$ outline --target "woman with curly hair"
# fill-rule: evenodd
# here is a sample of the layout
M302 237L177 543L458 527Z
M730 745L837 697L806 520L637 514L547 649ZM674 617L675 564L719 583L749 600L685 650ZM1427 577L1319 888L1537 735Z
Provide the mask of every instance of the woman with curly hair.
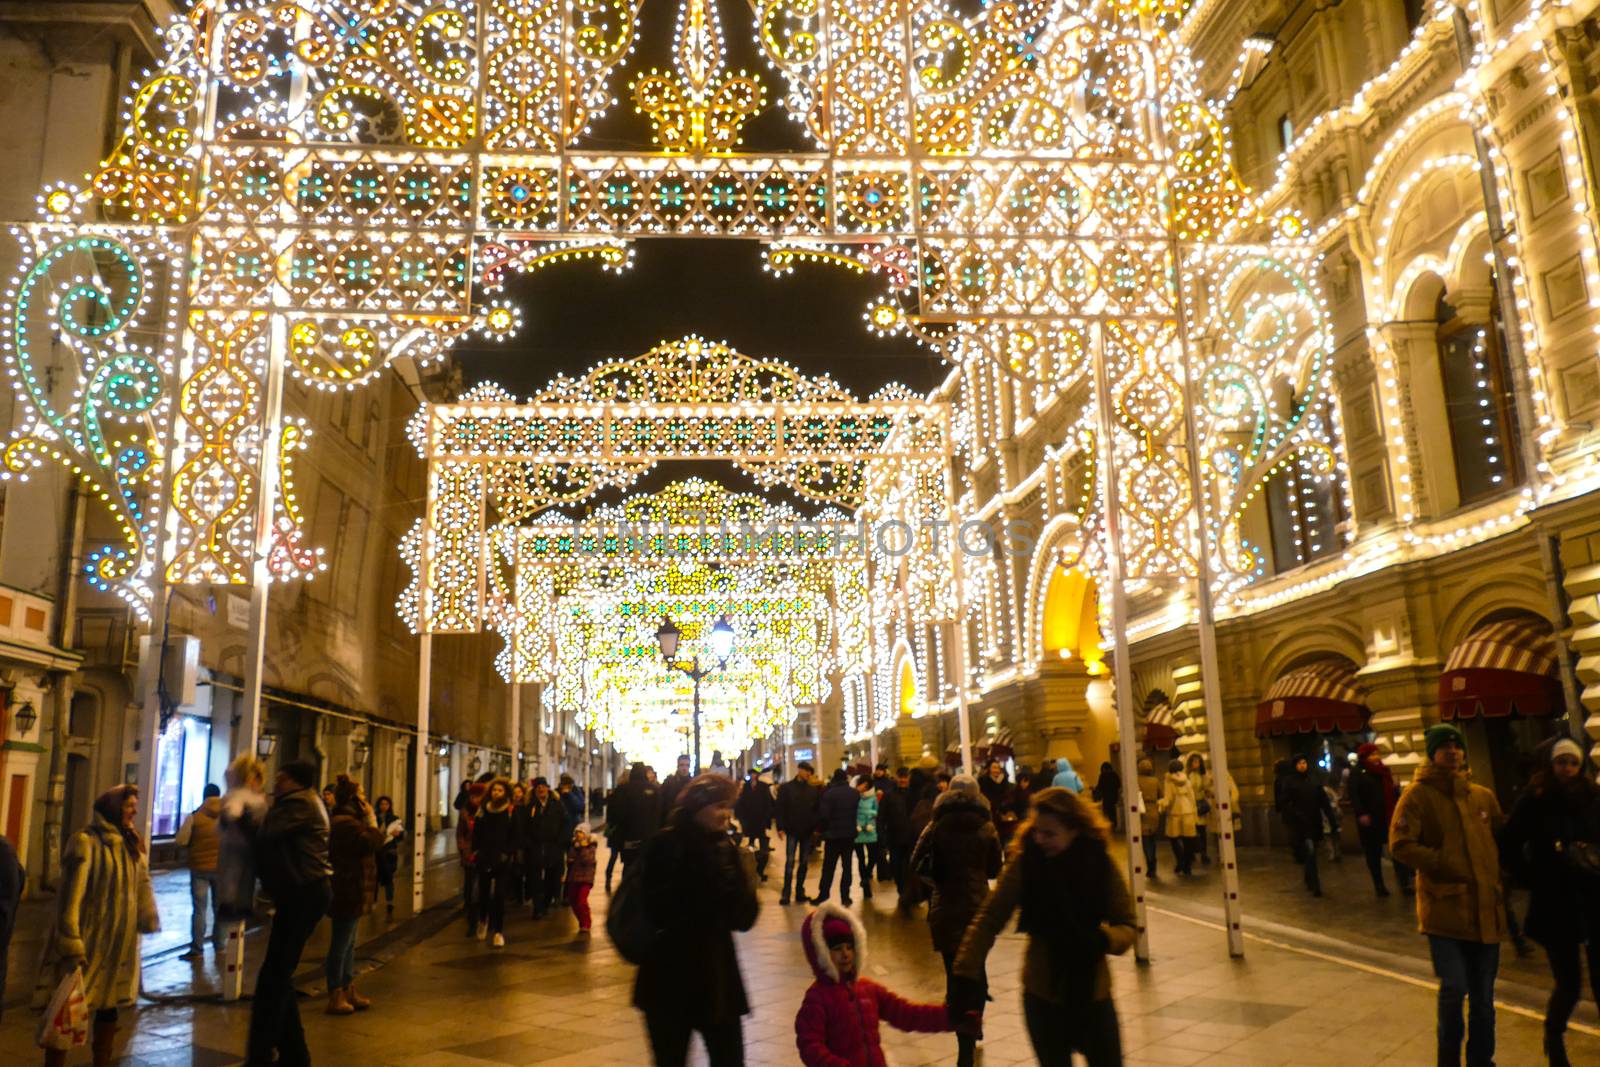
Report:
M1018 829L1002 874L964 935L953 969L964 985L957 993L957 1010L982 1009L982 995L978 982L995 939L1014 911L1021 911L1019 930L1028 936L1022 975L1024 1020L1038 1061L1050 1067L1068 1067L1075 1051L1083 1055L1090 1067L1108 1067L1122 1063L1119 1027L1112 999L1108 955L1125 953L1138 936L1132 901L1126 882L1107 851L1110 826L1095 803L1065 788L1050 787L1034 795L1028 819Z

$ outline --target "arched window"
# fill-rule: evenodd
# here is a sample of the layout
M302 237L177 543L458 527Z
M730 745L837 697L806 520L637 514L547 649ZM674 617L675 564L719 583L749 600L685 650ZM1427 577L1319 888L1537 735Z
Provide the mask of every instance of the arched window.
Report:
M1442 291L1436 304L1437 348L1460 505L1464 506L1490 498L1514 487L1522 478L1514 443L1516 430L1512 408L1500 311L1492 286L1487 323L1466 323Z
M1323 470L1319 457L1303 455L1290 461L1268 479L1265 489L1273 568L1274 573L1281 573L1337 553L1345 542L1341 526L1346 520L1339 473ZM1309 423L1326 425L1329 421L1325 405L1310 406L1303 416ZM1296 403L1290 395L1284 403Z

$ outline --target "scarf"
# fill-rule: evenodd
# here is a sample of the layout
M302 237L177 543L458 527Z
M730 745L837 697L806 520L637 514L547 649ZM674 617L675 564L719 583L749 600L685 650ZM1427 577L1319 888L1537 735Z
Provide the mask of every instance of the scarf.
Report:
M1051 858L1030 841L1025 843L1020 860L1023 865L1023 887L1018 930L1044 942L1050 954L1053 991L1063 1004L1086 1003L1092 996L1100 959L1105 955L1094 935L1109 912L1108 874L1111 862L1103 842L1080 835L1060 854Z
M142 840L137 832L132 829L123 826L122 808L129 793L138 796L137 787L130 785L119 785L112 787L101 794L93 803L93 810L121 835L131 856L138 858L143 852Z

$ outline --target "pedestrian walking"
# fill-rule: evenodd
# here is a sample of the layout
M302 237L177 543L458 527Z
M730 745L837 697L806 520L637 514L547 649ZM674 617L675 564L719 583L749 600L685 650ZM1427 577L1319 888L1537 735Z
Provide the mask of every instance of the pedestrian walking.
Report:
M1544 1052L1552 1067L1571 1067L1565 1046L1566 1027L1581 997L1583 958L1587 958L1591 988L1600 1005L1600 864L1600 790L1587 772L1582 748L1569 737L1557 738L1540 747L1541 764L1507 820L1501 842L1505 865L1531 890L1525 930L1528 936L1545 948L1554 982L1544 1021Z
M1170 844L1174 856L1176 873L1182 877L1192 876L1194 838L1198 827L1198 805L1193 786L1187 776L1182 761L1173 758L1168 765L1168 771L1162 784L1160 805L1163 818L1162 829Z
M762 771L750 776L743 784L735 808L743 842L754 850L757 876L762 883L766 882L771 850L769 835L776 807L773 781L769 772Z
M962 982L953 1006L959 1011L982 1007L983 962L1012 913L1020 909L1019 930L1027 935L1022 976L1024 1021L1038 1062L1049 1067L1067 1067L1075 1051L1084 1057L1089 1067L1121 1065L1121 1042L1106 956L1123 954L1135 943L1137 932L1131 892L1108 852L1110 828L1096 804L1068 790L1050 787L1035 796L1029 819L1019 827L1004 869L963 938L953 969Z
M191 938L188 950L179 957L185 960L198 960L204 957L208 911L212 913L212 941L219 952L223 945L223 923L218 913L220 897L217 891L217 869L220 847L220 820L222 804L220 787L208 782L203 789L201 806L188 814L180 825L174 839L175 845L186 850L191 892Z
M577 788L574 780L570 774L563 774L559 777L557 792L563 804L569 826L573 827L586 821L588 817L583 791Z
M878 838L878 799L872 780L864 775L858 781L856 786L859 796L855 815L856 827L854 850L863 898L871 899L873 892L873 876L877 864Z
M950 789L935 800L931 821L914 847L910 867L929 889L928 923L933 945L943 961L947 983L947 999L954 997L954 961L965 931L989 893L989 881L1001 873L1002 847L979 782L966 774L953 777ZM958 1035L958 1067L972 1067L977 1037L971 1031ZM984 993L987 989L986 974L981 965L975 978Z
M806 958L815 977L807 991L795 1021L797 1047L803 1067L886 1067L879 1026L881 1020L902 1031L935 1033L955 1029L952 1010L945 1004L916 1004L901 997L863 975L867 945L865 930L853 914L832 903L822 905L805 918L800 934Z
M1377 745L1369 742L1359 746L1357 750L1358 761L1348 781L1348 794L1357 822L1357 830L1376 895L1381 898L1390 895L1383 876L1383 856L1388 843L1390 827L1399 792L1392 773L1384 762ZM1390 857L1397 884L1407 896L1413 892L1411 872L1405 865Z
M1209 824L1217 805L1215 787L1204 758L1200 753L1192 753L1185 759L1185 773L1193 790L1196 803L1196 831L1189 848L1191 863L1197 857L1205 867L1211 864L1209 852Z
M486 784L474 782L467 785L465 803L457 809L456 842L462 873L462 894L468 937L486 937L486 928L478 901L478 885L476 853L472 843L475 823L487 790Z
M812 835L816 832L821 793L813 783L814 769L810 763L802 761L798 764L796 776L782 784L777 790L775 822L779 839L785 843L784 877L779 904L788 905L792 899L804 903L807 899L806 883Z
M1424 734L1426 760L1398 801L1390 832L1390 846L1395 858L1415 869L1419 931L1427 936L1435 974L1439 977L1437 1051L1439 1064L1458 1064L1465 1035L1467 1067L1493 1067L1495 1043L1494 985L1498 968L1500 943L1507 935L1497 835L1503 816L1492 791L1469 782L1464 774L1466 754L1464 737L1454 725L1440 722ZM1469 1009L1464 1035L1462 1017L1463 1000Z
M93 1067L108 1067L113 1062L119 1010L136 1006L140 989L140 934L159 931L160 923L150 878L145 844L136 830L139 796L136 786L120 785L103 792L94 803L89 823L70 838L61 858L61 883L40 969L40 989L47 997L74 968L81 969L85 1007L92 1019L91 1051ZM68 1057L65 1049L45 1050L45 1067L62 1067Z
M223 794L218 823L218 853L216 886L217 918L230 931L226 936L243 939L245 923L254 916L257 878L256 841L268 808L265 792L265 766L253 755L241 754L230 763L224 774L227 791Z
M877 880L890 882L899 887L909 850L913 842L908 840L910 810L907 801L906 789L909 784L909 769L901 766L878 789L878 861Z
M1014 806L1015 787L1007 775L1003 764L998 760L990 760L977 783L989 807L991 816L1003 847L1008 842L1018 822Z
M532 914L535 919L542 918L556 901L562 885L562 871L570 837L565 806L549 787L547 779L541 777L535 779L522 830L521 846L526 858L526 877L532 902Z
M1043 787L1033 772L1025 766L1019 766L1016 771L1014 788L1011 795L1011 810L1014 823L1012 828L1014 833L1015 827L1027 818L1033 794Z
M377 868L378 884L385 898L386 915L392 916L394 908L395 882L399 864L400 846L405 834L404 822L394 810L392 798L386 795L378 797L374 805L374 811L377 827L383 834L384 840L377 857Z
M1081 778L1075 770L1070 759L1064 756L1057 759L1054 774L1051 783L1052 787L1068 789L1075 793L1082 793L1085 788Z
M850 893L852 882L852 857L857 830L856 813L861 798L856 789L852 788L843 769L836 769L819 803L818 819L824 850L821 880L815 904L831 898L835 870L842 867L839 884L841 902L847 907L852 903Z
M737 788L729 778L707 773L684 784L663 830L646 843L642 856L643 902L658 935L638 970L632 1004L643 1012L655 1067L684 1067L692 1035L697 1031L704 1042L710 1067L743 1067L742 1017L750 1012L732 934L752 928L758 913L754 876L747 855L728 835Z
M339 774L334 785L335 805L329 825L328 851L331 868L329 915L330 919L330 942L325 967L328 989L327 1015L346 1015L370 1007L370 1001L354 989L355 942L360 919L369 913L376 899L378 875L377 857L385 838L359 784L344 774Z
M1318 855L1324 834L1325 821L1334 818L1330 799L1321 782L1311 771L1309 757L1300 754L1294 760L1290 773L1283 779L1279 791L1282 817L1293 839L1297 842L1296 855L1302 865L1305 887L1316 897L1323 896L1318 867Z
M1155 772L1153 761L1147 757L1141 757L1137 764L1136 784L1141 796L1141 841L1148 877L1158 881L1157 865L1158 848L1162 818L1162 780Z
M26 882L26 876L13 845L4 835L0 833L0 1018L3 1018L3 992L6 987L10 941L13 935Z
M578 923L579 935L590 933L592 922L591 910L588 902L597 871L596 842L589 832L589 825L582 821L575 827L567 857L567 871L566 890L568 902Z
M475 857L478 882L476 896L482 921L480 928L487 936L493 948L505 947L504 919L510 879L515 866L516 842L510 783L504 779L496 779L487 785L483 803L475 820L472 833L472 846Z
M1328 775L1322 777L1321 785L1328 799L1328 805L1324 813L1329 860L1333 862L1343 862L1341 806L1345 799L1343 789L1344 780L1336 766Z
M662 798L659 786L649 781L649 770L644 763L636 762L631 766L627 780L616 790L609 805L609 814L611 837L617 843L625 875L629 865L640 852L645 842L660 827L663 816L661 810ZM607 886L609 893L611 873L608 865Z
M661 802L659 818L664 821L669 818L678 793L691 778L691 761L688 754L677 756L675 771L659 783Z
M247 1057L248 1067L267 1067L273 1063L303 1067L311 1063L299 1014L298 997L292 981L306 943L329 908L331 900L328 817L315 788L315 770L309 762L295 760L283 765L275 775L272 806L267 810L257 837L257 868L264 888L271 896L275 907L267 948L258 974L250 1018Z
M1122 791L1122 781L1121 776L1110 761L1102 761L1098 778L1092 795L1099 804L1108 822L1115 828L1118 824L1118 813L1120 806Z

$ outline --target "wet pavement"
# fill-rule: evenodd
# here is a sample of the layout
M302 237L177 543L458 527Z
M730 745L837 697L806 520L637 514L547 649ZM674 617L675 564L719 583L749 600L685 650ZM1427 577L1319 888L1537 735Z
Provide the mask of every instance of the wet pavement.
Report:
M1359 856L1325 868L1326 897L1297 896L1293 862L1265 850L1246 850L1242 862L1249 939L1244 959L1230 960L1214 918L1220 915L1217 874L1152 887L1150 925L1153 963L1141 967L1129 956L1112 961L1116 1000L1129 1067L1205 1065L1433 1065L1433 994L1406 897L1375 902ZM595 888L596 935L579 938L571 914L560 908L536 924L524 911L507 917L508 947L497 951L472 938L442 909L411 922L370 920L365 929L369 971L359 983L375 1006L353 1017L324 1016L317 977L327 924L306 954L301 1008L313 1054L318 1063L636 1067L650 1062L642 1022L630 1005L633 968L616 956L603 934L604 888ZM778 906L775 881L761 888L762 911L755 929L737 939L753 1012L746 1020L747 1063L795 1065L793 1019L810 978L797 937L804 908ZM141 1007L119 1036L123 1064L206 1067L239 1062L250 1007L189 997ZM856 900L871 942L869 974L898 992L923 1000L943 999L943 974L920 916L898 916L893 889L885 884L870 901ZM993 996L980 1063L993 1067L1034 1062L1019 1018L1020 937L1007 933L989 961ZM1537 964L1515 964L1508 946L1498 1061L1505 1067L1541 1063L1538 1003L1549 986ZM884 1027L885 1049L897 1067L953 1063L953 1036L902 1034ZM39 1062L30 1039L36 1016L13 1009L0 1028L0 1063ZM146 944L151 955L181 951L187 933L187 885L163 892L163 912L177 906L176 925ZM1600 1063L1594 1005L1585 1001L1568 1044L1574 1063ZM159 959L146 968L151 988L177 993L195 973L176 961ZM454 864L429 870L430 901L445 898L456 886ZM209 958L197 974L196 993L213 980Z

